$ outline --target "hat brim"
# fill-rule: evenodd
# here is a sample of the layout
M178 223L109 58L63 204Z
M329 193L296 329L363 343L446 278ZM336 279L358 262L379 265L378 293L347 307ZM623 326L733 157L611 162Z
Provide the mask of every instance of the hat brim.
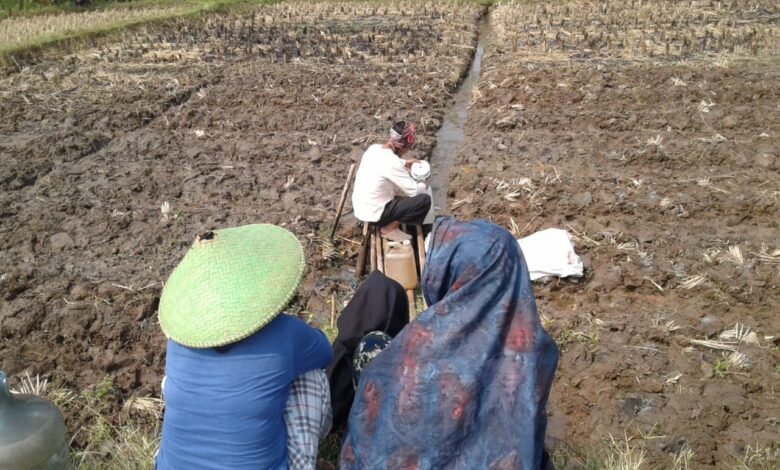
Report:
M293 297L300 283L305 266L302 246L294 235L281 227L265 224L255 224L215 231L210 237L197 240L170 276L161 295L159 311L160 326L167 337L180 344L195 348L219 347L245 339L264 327L280 313Z

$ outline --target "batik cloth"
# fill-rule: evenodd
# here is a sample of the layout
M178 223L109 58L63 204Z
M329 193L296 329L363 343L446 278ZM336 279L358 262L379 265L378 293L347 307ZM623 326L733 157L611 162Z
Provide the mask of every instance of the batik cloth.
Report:
M327 378L323 370L317 369L308 372L298 377L292 384L289 397L286 404L284 417L287 433L288 467L292 470L316 470L319 441L330 431L332 418L330 400L330 391Z
M428 308L394 338L391 344L364 369L359 382L340 459L341 469L464 469L538 469L541 465L546 424L545 410L558 358L558 348L540 324L527 268L516 241L506 230L484 221L463 223L451 218L441 218L434 225L427 260L421 283Z
M353 363L353 378L355 387L357 387L362 370L384 350L388 347L391 341L391 337L380 331L375 331L368 334L364 337L358 345L355 351Z

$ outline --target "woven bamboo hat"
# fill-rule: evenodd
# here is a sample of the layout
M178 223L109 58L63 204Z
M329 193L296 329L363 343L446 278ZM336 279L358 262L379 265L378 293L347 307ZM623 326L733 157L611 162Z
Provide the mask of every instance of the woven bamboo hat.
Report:
M159 316L161 328L167 337L185 346L196 348L218 347L244 339L261 329L280 313L293 296L300 282L305 267L302 247L294 235L283 228L266 224L256 224L214 231L199 237L173 272L165 285L160 299Z

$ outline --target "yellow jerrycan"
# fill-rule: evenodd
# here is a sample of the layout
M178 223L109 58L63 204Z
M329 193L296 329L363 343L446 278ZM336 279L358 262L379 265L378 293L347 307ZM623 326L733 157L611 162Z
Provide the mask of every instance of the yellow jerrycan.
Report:
M399 242L388 242L385 254L385 274L400 283L406 291L416 289L418 283L414 252L413 248L409 240Z

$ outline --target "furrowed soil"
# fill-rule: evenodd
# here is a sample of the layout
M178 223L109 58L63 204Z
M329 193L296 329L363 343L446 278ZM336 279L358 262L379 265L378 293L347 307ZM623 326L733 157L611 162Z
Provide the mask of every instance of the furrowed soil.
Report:
M482 72L467 119L465 142L459 147L450 177L449 206L459 218L483 217L515 230L519 237L550 227L568 229L587 269L582 280L554 280L537 285L536 294L543 321L563 352L550 403L549 447L570 450L557 460L563 467L576 467L610 435L637 454L642 449L649 468L677 468L687 458L691 467L776 468L780 463L779 394L780 280L780 61L778 57L778 5L767 2L737 2L730 7L714 2L567 2L553 6L541 4L503 4L490 11L491 29ZM754 458L758 448L766 457ZM713 340L708 346L695 340Z
M539 311L562 351L549 411L548 446L561 468L582 468L614 437L652 468L731 468L747 461L747 468L776 468L780 438L777 386L780 381L779 319L780 243L777 238L780 200L780 75L778 9L774 2L737 0L732 2L605 2L507 3L491 8L482 69L449 180L448 208L460 218L487 218L524 236L551 226L569 230L587 269L581 280L555 280L536 285ZM0 296L0 368L11 375L40 373L70 388L85 389L110 377L117 387L116 420L125 397L159 395L166 343L155 318L162 284L198 234L214 229L251 223L275 223L291 229L305 245L308 261L304 284L289 310L316 324L326 324L332 293L342 302L348 297L359 233L348 203L336 244L337 260L324 260L321 240L330 227L347 170L368 144L383 140L392 119L408 117L420 125L419 159L431 155L435 134L474 52L480 8L446 3L340 4L287 3L128 31L79 50L39 56L0 73ZM79 431L91 419L89 411L68 405L65 416L76 448L87 445L89 435Z
M393 119L410 116L422 132L416 156L426 157L450 95L467 69L476 39L476 24L483 10L473 5L401 3L385 6L356 3L301 4L290 3L136 30L60 57L46 57L0 75L0 229L0 277L0 368L10 375L28 372L57 378L64 386L84 389L109 376L124 395L159 395L166 346L155 315L163 283L197 235L213 229L252 223L277 223L293 231L306 246L308 265L303 285L290 310L320 324L327 315L331 293L348 287L356 249L352 242L337 239L338 260L324 261L319 241L330 227L349 165L358 161L366 145L384 138ZM66 415L75 446L85 445L86 434L77 432L90 414L77 408ZM339 234L354 238L359 234L348 207Z

